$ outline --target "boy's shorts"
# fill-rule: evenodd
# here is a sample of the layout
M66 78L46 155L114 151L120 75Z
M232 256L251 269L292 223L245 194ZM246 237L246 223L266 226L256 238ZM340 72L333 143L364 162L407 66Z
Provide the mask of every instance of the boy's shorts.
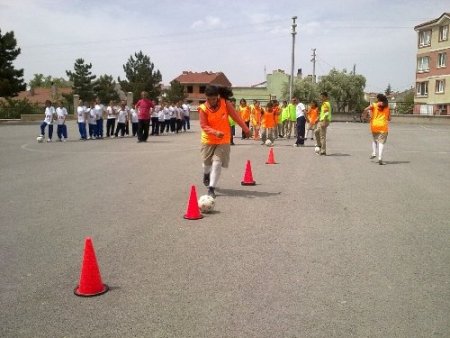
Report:
M217 160L221 161L222 167L227 168L229 164L230 158L230 144L202 144L201 150L201 154L204 166L211 166L213 161Z
M388 133L372 133L373 139L375 141L381 144L385 144L385 143L387 139Z

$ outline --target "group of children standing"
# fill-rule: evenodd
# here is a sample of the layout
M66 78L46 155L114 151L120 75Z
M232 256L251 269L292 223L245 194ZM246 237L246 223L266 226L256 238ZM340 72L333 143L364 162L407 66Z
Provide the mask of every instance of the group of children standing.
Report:
M246 100L242 98L239 103L237 110L243 120L250 129L251 133L248 137L243 134L241 139L246 139L261 140L262 144L269 140L273 143L278 138L286 138L290 139L292 134L297 135L297 109L298 104L293 101L289 104L284 100L281 104L276 100L272 100L268 102L264 108L263 108L258 100L253 100L253 104L248 105ZM318 120L318 105L316 101L312 101L305 115L307 123L307 130L314 130Z
M120 138L131 135L136 137L138 129L138 114L135 108L127 106L126 101L110 101L107 107L100 103L98 98L90 102L82 102L80 99L80 104L76 109L78 128L80 135L80 140L100 139L104 139L104 121L106 118L106 137L113 138L118 137ZM190 105L182 102L171 104L165 102L160 105L156 104L154 108L151 112L151 135L161 135L165 133L177 133L183 130L190 130ZM50 100L47 100L44 115L44 119L40 126L40 137L45 138L45 130L48 126L48 135L47 142L52 142L53 134L53 125L56 120L58 125L57 134L60 141L67 141L67 131L66 120L68 113L61 100L58 103L58 107L55 109Z

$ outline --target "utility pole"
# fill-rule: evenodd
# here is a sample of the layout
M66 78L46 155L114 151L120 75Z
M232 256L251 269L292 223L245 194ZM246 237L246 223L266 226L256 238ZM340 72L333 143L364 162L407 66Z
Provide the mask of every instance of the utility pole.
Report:
M311 62L313 62L313 66L312 81L315 85L316 81L316 75L315 71L316 61L316 48L313 48L312 50L313 52Z
M291 74L289 88L289 98L291 101L293 92L294 72L295 50L295 40L296 30L295 30L297 26L296 22L297 16L292 17L292 19L293 23L292 24L292 33L291 31L292 37L292 44L291 63Z

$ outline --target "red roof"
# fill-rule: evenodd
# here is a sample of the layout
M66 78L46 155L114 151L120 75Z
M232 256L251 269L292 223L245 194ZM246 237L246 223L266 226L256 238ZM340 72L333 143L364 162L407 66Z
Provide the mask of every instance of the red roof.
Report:
M52 88L37 87L27 91L23 91L18 94L14 99L28 99L31 103L44 104L46 100L54 100L60 98L62 94L70 94L73 90L70 88L54 88L55 92L52 93Z
M200 73L188 71L183 71L183 73L173 80L175 80L184 85L191 84L205 84L218 85L227 87L231 87L231 83L225 75L221 72L209 72L205 71Z

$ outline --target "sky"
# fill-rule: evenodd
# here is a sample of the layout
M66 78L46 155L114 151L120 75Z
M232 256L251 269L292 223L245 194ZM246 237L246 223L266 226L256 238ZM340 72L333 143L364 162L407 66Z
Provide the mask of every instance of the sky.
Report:
M289 0L131 0L124 1L112 0L0 0L0 29L2 34L13 30L21 53L14 63L15 68L24 68L24 81L29 82L35 74L67 78L66 70L73 70L76 59L81 58L92 65L92 73L98 76L106 74L124 79L123 66L134 53L142 51L162 74L163 83L167 85L185 70L196 72L208 71L223 72L234 86L248 86L264 82L267 75L278 69L291 73L292 35L292 17L297 16L294 70L301 68L304 76L313 73L312 48L316 49L316 76L326 75L333 68L350 71L355 67L356 73L366 77L366 91L383 92L390 83L393 90L403 91L414 86L416 65L417 37L414 26L436 18L450 10L449 4L441 0L323 0L319 1Z

